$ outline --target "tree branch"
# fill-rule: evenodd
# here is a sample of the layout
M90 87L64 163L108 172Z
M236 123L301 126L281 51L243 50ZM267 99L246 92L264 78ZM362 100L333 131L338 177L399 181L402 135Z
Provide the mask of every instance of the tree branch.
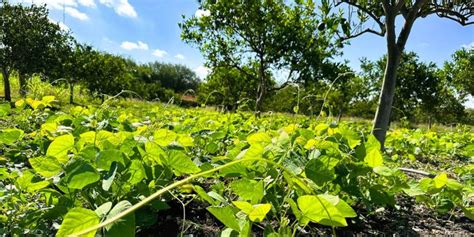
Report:
M384 37L385 33L385 31L376 31L372 29L368 28L364 30L359 32L358 33L343 37L341 37L339 38L343 41L350 39L355 38L366 33L371 33L379 36Z
M427 0L416 0L412 8L408 13L407 17L405 19L405 23L397 39L397 47L401 52L404 48L409 35L414 22L418 15L420 10L423 6L425 4L429 1Z
M356 1L346 0L341 0L335 5L338 6L342 3L345 3L351 6L355 7L368 15L377 23L382 31L383 31L384 27L384 24L379 17L375 16L370 10L358 4L357 3Z
M398 2L396 4L396 8L399 12L405 5L405 0L398 0Z
M417 15L420 17L425 17L431 14L435 14L439 17L451 19L451 20L455 21L464 26L472 24L474 24L474 21L469 22L469 18L473 16L474 16L474 10L465 9L461 9L457 11L451 9L443 8L443 7L436 4L430 4L431 6L429 10L424 12L421 12ZM463 14L461 12L464 11L468 11L467 13Z

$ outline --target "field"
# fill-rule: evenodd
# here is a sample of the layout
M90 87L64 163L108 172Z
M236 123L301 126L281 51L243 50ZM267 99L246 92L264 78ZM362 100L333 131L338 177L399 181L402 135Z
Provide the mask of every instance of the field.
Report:
M14 109L8 104L0 104L0 193L0 231L6 235L66 236L70 235L101 236L200 236L204 235L219 236L249 235L268 236L294 236L324 234L444 234L469 235L473 233L474 203L474 134L471 127L458 127L436 131L396 128L389 133L385 152L380 152L380 144L370 133L370 124L364 121L335 123L331 118L315 118L277 114L264 114L259 118L248 112L222 113L209 108L184 109L171 105L148 102L110 99L101 105L75 106L62 104L53 96L46 96L39 100L29 99L16 101Z

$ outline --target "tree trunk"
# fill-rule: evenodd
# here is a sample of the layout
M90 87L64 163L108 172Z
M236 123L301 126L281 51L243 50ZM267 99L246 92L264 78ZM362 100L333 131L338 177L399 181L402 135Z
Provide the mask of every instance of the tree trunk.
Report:
M69 82L70 95L69 96L69 103L72 104L74 103L73 98L74 100L74 84L71 82Z
M390 48L388 52L387 58L387 62L384 74L382 89L380 94L378 106L377 111L375 115L374 123L372 132L373 134L381 144L383 148L390 120L390 116L396 87L397 69L400 61L401 55L396 45L389 45Z
M19 92L21 97L24 98L26 97L27 90L27 86L26 75L24 73L20 72L18 72L19 76L19 83L20 87Z
M396 15L393 7L385 6L384 9L386 13L385 25L387 30L387 34L386 38L387 44L387 60L382 85L378 106L375 116L373 126L372 133L381 144L381 149L383 150L387 131L389 126L391 112L396 85L397 71L400 61L402 50L398 47L397 43L395 27L395 21Z
M4 86L4 92L5 100L9 102L11 102L11 91L9 77L10 75L7 69L3 68L2 71L3 80Z

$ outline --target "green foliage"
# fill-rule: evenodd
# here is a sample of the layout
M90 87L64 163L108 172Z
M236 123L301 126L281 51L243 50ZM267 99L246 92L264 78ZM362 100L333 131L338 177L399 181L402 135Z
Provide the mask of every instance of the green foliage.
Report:
M468 95L474 96L474 86L472 82L474 79L474 48L472 47L470 48L463 48L455 52L452 56L452 61L445 62L442 72L443 76L456 87L460 97Z
M100 220L98 216L94 211L82 208L72 208L66 215L56 235L59 236L68 236L77 232L93 226L99 223ZM95 231L94 231L84 236L92 237L95 236Z
M24 95L26 88L26 75L45 72L49 65L53 64L57 64L57 55L52 52L61 47L67 41L69 37L67 32L62 31L58 25L51 22L48 17L48 11L45 5L39 6L18 4L12 5L7 2L2 2L0 9L1 26L0 36L0 45L4 46L0 48L0 68L2 69L3 75L8 77L13 70L18 71L20 78L20 94ZM5 87L5 94L10 96L7 87L9 84L7 77Z
M0 141L4 147L0 164L0 192L9 201L2 202L0 214L11 219L0 219L0 228L5 233L54 235L53 223L61 223L57 236L69 235L115 218L148 196L174 184L185 177L196 177L176 189L167 190L157 199L142 207L150 221L144 221L143 211L136 211L95 231L107 235L133 236L137 230L148 230L164 208L170 208L177 197L188 197L204 206L223 226L222 233L249 235L255 230L254 225L264 226L281 235L301 228L314 228L313 223L334 227L346 227L350 218L357 218L361 208L370 213L381 207L397 205L397 196L406 194L442 214L461 209L466 217L472 218L472 209L469 205L469 198L472 194L472 164L465 165L474 152L471 146L473 134L469 129L443 133L416 131L405 129L395 130L389 134L386 144L386 153L380 153L380 144L368 131L366 123L342 123L338 125L311 121L304 117L290 117L276 114L258 119L248 112L224 114L200 109L183 109L142 102L129 106L119 103L108 108L72 106L52 109L54 98L48 97L40 101L29 99L17 102L17 108L8 110L7 118L13 122L27 118L29 126L22 130L15 128L2 128ZM433 178L414 179L398 170L400 166L425 166L424 159L441 164L432 168L456 173L457 180L443 171ZM290 119L296 124L287 124Z
M449 82L444 75L444 70L438 69L434 63L428 63L420 62L418 57L415 53L411 52L402 54L401 62L398 69L397 76L398 83L396 88L393 107L395 108L392 114L392 119L401 119L405 117L408 121L427 122L432 117L433 121L444 122L457 122L464 121L466 115L464 112L463 99L458 97L458 92L453 89L453 83ZM366 93L365 98L367 104L369 100L375 102L378 98L378 89L381 85L387 57L383 57L373 63L364 59L363 58L361 67L363 72L362 76L364 83L363 89Z
M276 1L203 1L202 6L209 14L198 17L194 16L186 19L180 25L182 32L182 39L198 47L206 60L206 65L213 69L220 70L211 80L217 80L222 81L222 86L213 85L210 90L220 90L225 99L226 93L225 88L235 84L240 85L244 80L250 85L258 85L254 95L245 95L255 97L255 111L262 111L263 102L269 93L274 90L272 74L276 70L286 70L290 72L286 81L299 81L315 72L325 59L337 52L338 44L334 42L333 37L337 27L331 27L341 18L340 14L330 14L329 12L315 9L315 4L311 1L297 1L293 5L280 0ZM328 29L318 30L319 23L324 23L330 25ZM240 95L234 95L233 101L239 100ZM237 73L244 77L234 78ZM224 73L229 70L229 74Z

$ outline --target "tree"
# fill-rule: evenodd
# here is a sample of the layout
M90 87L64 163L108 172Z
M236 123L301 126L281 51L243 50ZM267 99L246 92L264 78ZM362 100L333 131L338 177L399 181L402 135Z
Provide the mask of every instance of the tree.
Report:
M50 61L52 56L51 51L59 45L63 43L65 32L62 31L58 25L51 22L48 17L48 11L45 5L39 6L35 5L25 6L20 4L12 5L4 1L0 7L1 29L0 66L2 71L5 88L5 99L10 101L11 97L9 77L12 70L16 70L18 72L20 84L20 95L26 96L27 76L36 73L41 73Z
M397 77L398 83L395 90L393 105L394 109L391 114L391 120L405 117L412 121L431 123L431 119L434 118L440 122L446 122L461 121L464 114L463 100L456 97L450 82L440 75L439 70L434 63L428 63L420 62L418 55L414 52L402 53L400 64L398 68ZM371 93L370 99L375 100L379 92L375 88L380 88L382 81L380 80L383 76L385 66L387 62L387 56L384 56L373 63L367 60L362 60L362 75L367 82L377 82L375 83L367 83L368 91L377 92L375 96Z
M79 44L71 38L70 41L63 41L66 43L56 48L52 53L56 55L55 62L50 63L46 71L43 73L46 78L52 81L63 79L67 82L70 92L69 103L74 104L74 85L81 83L86 85L86 82L91 80L97 75L97 71L90 66L97 60L98 55L91 46Z
M196 90L200 81L194 71L183 65L175 64L168 64L155 62L147 65L151 71L150 72L150 77L146 79L147 82L160 83L163 87L171 89L177 92L184 92L187 90Z
M248 1L230 0L228 1L203 1L202 7L208 13L200 17L191 17L180 24L183 40L189 43L197 45L206 60L206 65L214 70L218 68L228 69L233 68L240 71L250 81L255 81L257 85L255 99L256 103L255 110L257 116L262 109L263 101L269 92L284 87L291 81L298 81L307 67L302 66L301 62L312 60L322 61L328 55L332 55L339 44L332 41L332 37L337 29L330 27L322 31L318 30L318 25L324 20L332 23L340 18L340 14L329 14L329 10L318 15L314 10L314 3L310 1L299 1L289 4L282 0L270 1L264 0ZM272 87L272 74L281 74L282 71L286 71L288 75L286 82L279 88ZM318 64L312 61L312 65Z
M397 78L397 70L400 63L401 57L414 23L417 19L426 17L430 15L434 15L456 21L462 25L467 25L474 24L470 19L474 14L474 1L470 0L386 0L376 1L354 0L338 0L335 5L338 6L348 5L349 11L345 14L349 17L348 24L342 26L346 29L352 24L353 30L345 30L344 35L340 38L347 40L361 35L366 33L370 33L381 36L386 38L387 46L387 61L385 67L382 86L377 111L374 120L372 132L381 143L383 148L384 143L389 124ZM395 26L396 18L401 15L405 21L398 35ZM380 29L375 29L371 27L364 28L364 24L368 21L372 21ZM352 16L356 16L357 20L350 19Z
M463 48L455 52L452 56L452 61L445 62L442 72L443 76L455 86L460 97L465 97L468 95L474 96L474 47L469 48Z
M241 71L234 68L226 69L228 68L215 68L207 78L205 83L204 83L199 87L200 101L207 104L214 104L223 105L230 110L236 110L240 103L245 101L247 104L256 92L257 82L248 78L247 79L247 74L243 74ZM252 69L246 68L243 70L249 71Z

